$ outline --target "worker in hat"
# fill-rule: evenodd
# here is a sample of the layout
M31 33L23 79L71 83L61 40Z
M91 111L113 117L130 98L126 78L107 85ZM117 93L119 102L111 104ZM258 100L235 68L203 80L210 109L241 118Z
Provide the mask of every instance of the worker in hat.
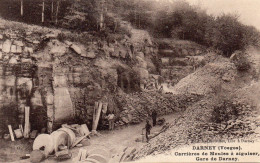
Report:
M149 141L149 137L152 126L149 121L148 119L146 122L145 128L144 128L146 131L146 139L148 143Z

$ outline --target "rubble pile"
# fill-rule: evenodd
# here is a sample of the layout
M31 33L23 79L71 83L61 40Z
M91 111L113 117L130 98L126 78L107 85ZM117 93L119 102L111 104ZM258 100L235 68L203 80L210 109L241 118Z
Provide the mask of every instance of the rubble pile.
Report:
M202 129L198 131L194 130L189 132L189 139L193 142L203 141L213 139L217 139L221 140L221 138L235 139L236 138L243 138L255 133L255 129L259 126L259 120L257 120L257 112L255 107L241 103L234 102L232 103L226 103L220 107L224 108L222 110L226 113L222 114L216 114L216 108L219 109L219 107L216 107L213 111L210 123L205 123L199 124L196 128ZM197 139L196 136L199 137L198 136L202 139Z
M155 91L151 91L153 92L141 92L129 94L120 94L116 97L117 101L121 104L121 108L120 119L119 124L129 124L127 123L134 124L139 123L149 117L153 109L157 110L158 115L166 115L170 113L177 112L182 112L189 106L201 99L203 97L199 96L190 94L191 95L175 96L167 94L162 94Z
M203 99L190 107L173 122L168 130L153 139L147 144L142 147L136 154L135 159L148 155L153 154L158 154L181 145L189 144L193 143L210 142L214 142L222 141L228 138L228 139L243 138L251 136L255 134L260 134L255 129L260 126L259 123L259 117L256 112L256 108L252 106L248 105L244 103L237 103L237 102L225 104L226 108L224 106L223 110L235 110L235 112L227 114L230 117L225 117L220 121L216 122L215 118L220 118L216 114L214 110L214 106L221 105L214 99ZM223 103L221 106L223 107Z
M237 72L236 68L233 63L232 63L227 60L225 60L227 61L210 63L193 73L184 78L178 83L176 84L174 88L174 92L178 94L187 93L191 93L201 95L205 95L218 91L220 87L224 87L230 83L230 82L234 81L236 76L237 76Z

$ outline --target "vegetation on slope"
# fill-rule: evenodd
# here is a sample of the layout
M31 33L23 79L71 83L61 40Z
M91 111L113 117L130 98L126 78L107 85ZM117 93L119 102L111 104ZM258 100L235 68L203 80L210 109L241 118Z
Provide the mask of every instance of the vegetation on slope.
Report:
M57 16L58 21L57 26L73 29L88 31L95 31L100 30L100 23L104 23L104 28L106 32L115 32L118 27L117 18L109 16L109 13L117 13L117 16L122 18L138 28L147 30L157 37L166 37L194 41L200 44L216 49L221 52L226 56L230 56L234 51L244 49L249 45L259 46L260 33L253 27L244 25L239 22L239 18L235 15L225 14L218 16L209 15L198 6L192 6L184 0L177 0L173 2L166 0L160 1L140 0L107 0L103 1L65 0L45 0L45 18L44 25L55 25L55 21L53 17ZM24 2L24 15L20 16L20 1L16 0L2 0L0 13L2 17L32 23L41 24L42 0L29 0ZM51 9L53 5L55 9Z

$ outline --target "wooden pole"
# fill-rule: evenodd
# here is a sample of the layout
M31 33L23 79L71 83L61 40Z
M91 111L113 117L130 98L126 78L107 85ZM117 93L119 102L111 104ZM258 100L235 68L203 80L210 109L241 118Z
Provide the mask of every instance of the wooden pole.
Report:
M134 10L134 21L135 19L134 23L137 27L137 16L136 7Z
M102 108L102 102L99 102L99 105L96 114L97 112L95 119L92 130L93 131L95 132L97 128L100 117L101 112Z
M30 107L26 106L28 107L25 107L25 119L24 132L24 136L25 138L29 138L30 128L29 116L30 114Z
M53 0L52 0L51 5L51 18L53 22L53 18L54 8L54 4Z
M12 127L11 125L8 125L8 127L11 138L12 141L15 141L13 132Z
M92 128L92 132L95 127L95 121L98 107L98 104L100 103L96 102L95 103L93 114L93 119Z
M141 23L140 22L141 16L140 3L138 3L138 8L139 12L138 17L138 26L140 29L140 25Z
M102 30L104 25L104 1L102 0L101 3L101 9L100 22L100 30Z
M21 0L21 16L23 16L23 0Z
M43 0L42 3L42 23L44 23L44 16L45 4L45 0Z
M57 2L56 15L56 26L58 23L58 15L60 2L59 0Z

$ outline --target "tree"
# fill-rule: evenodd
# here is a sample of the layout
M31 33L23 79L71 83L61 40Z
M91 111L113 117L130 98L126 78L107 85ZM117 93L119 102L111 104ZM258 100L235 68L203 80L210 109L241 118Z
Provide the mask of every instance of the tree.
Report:
M40 22L44 23L44 16L45 4L45 0L42 0L42 21Z
M100 21L99 19L100 24L99 27L100 25L100 30L103 30L104 26L104 2L105 4L104 0L101 0L100 5L101 6L100 11Z
M21 16L23 16L23 0L21 0Z
M54 14L54 0L51 0L51 19L53 22Z
M55 20L57 26L58 23L58 17L60 4L60 0L57 0L56 14L56 19Z
M219 49L223 51L223 52L226 56L230 56L233 52L242 48L243 48L242 43L242 39L243 35L242 26L238 21L238 17L233 15L223 15L216 18L216 23L215 21L216 26L214 27L216 27L215 31L216 31L215 35L212 37L217 37L216 42L212 45L217 49Z

